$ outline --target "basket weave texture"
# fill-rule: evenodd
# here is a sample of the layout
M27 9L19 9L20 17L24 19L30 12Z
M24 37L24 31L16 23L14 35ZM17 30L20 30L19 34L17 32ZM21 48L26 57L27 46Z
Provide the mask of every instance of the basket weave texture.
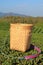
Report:
M31 38L31 33L33 25L34 24L10 24L10 49L15 50L21 51L24 52L30 48Z

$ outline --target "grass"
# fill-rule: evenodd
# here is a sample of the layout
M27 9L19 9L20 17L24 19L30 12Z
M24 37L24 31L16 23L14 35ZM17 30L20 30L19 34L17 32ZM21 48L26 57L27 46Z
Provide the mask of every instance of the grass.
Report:
M4 21L4 22L2 21L2 22L0 22L0 65L43 65L43 52L42 52L42 54L41 54L36 58L35 59L26 60L24 59L24 60L18 60L18 59L15 59L15 57L19 57L19 56L21 57L26 55L34 54L37 53L35 50L31 50L24 53L19 51L15 51L15 50L10 50L10 45L9 45L10 43L9 43L9 39L10 37L9 37L9 28L10 28L9 22ZM43 51L43 25L42 22L41 23L38 23L34 27L32 32L32 39L31 39L32 44L36 45L38 47ZM40 28L41 28L41 31ZM39 30L40 30L40 31ZM38 32L39 31L39 32Z

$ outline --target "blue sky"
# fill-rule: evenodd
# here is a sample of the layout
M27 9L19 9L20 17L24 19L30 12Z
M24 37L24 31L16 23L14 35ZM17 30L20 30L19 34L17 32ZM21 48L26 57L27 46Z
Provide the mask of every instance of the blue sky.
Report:
M43 0L0 0L0 12L12 12L16 13L23 14L31 16L43 16Z

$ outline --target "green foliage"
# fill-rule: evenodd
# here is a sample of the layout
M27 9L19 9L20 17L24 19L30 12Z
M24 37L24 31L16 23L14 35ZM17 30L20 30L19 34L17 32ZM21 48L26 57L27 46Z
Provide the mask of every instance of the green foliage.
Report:
M5 21L1 22L0 23L0 30L9 30L9 24L10 26L9 22Z
M28 22L29 21L34 22L34 21L34 19L34 18L29 17L31 18L26 17L28 18L24 17L26 18L20 17L4 17L6 18L2 18L0 21L1 21L0 24L0 65L43 65L43 53L42 51L42 54L38 55L40 56L34 59L27 60L23 59L25 60L18 60L17 56L18 57L24 57L22 56L38 53L34 50L31 50L24 53L19 51L11 50L10 49L10 45L9 41L10 39L9 35L10 21L12 22L13 21L20 21L18 22L22 21L21 22L23 21ZM35 21L37 21L37 24L36 22L35 22L35 26L33 28L32 35L32 39L31 40L32 44L36 45L37 46L43 51L43 27L43 22L39 22L38 23L39 20L42 21L43 19L40 20L40 18L36 18L38 19L36 20ZM12 20L11 21L11 19L12 19Z

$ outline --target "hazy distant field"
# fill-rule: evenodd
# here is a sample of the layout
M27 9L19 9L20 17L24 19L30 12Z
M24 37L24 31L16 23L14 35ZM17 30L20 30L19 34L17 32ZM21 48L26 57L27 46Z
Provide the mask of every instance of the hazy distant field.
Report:
M43 65L43 55L42 57L43 54L43 18L38 18L34 19L36 18L30 18L32 17L28 18L24 17L26 18L16 17L8 17L4 18L1 18L0 21L0 65L39 65ZM34 23L35 24L33 28L32 35L31 43L35 45L41 49L42 51L42 53L39 55L40 56L34 59L26 60L21 60L15 59L15 57L19 57L20 56L21 57L27 55L38 53L34 50L31 50L24 53L23 52L19 52L14 50L10 50L9 45L9 37L10 39L9 35L10 23L10 22L14 21L12 22L16 21L14 22L20 22L27 23L25 22L29 23L27 22L32 23ZM15 63L16 63L17 64L15 64Z

